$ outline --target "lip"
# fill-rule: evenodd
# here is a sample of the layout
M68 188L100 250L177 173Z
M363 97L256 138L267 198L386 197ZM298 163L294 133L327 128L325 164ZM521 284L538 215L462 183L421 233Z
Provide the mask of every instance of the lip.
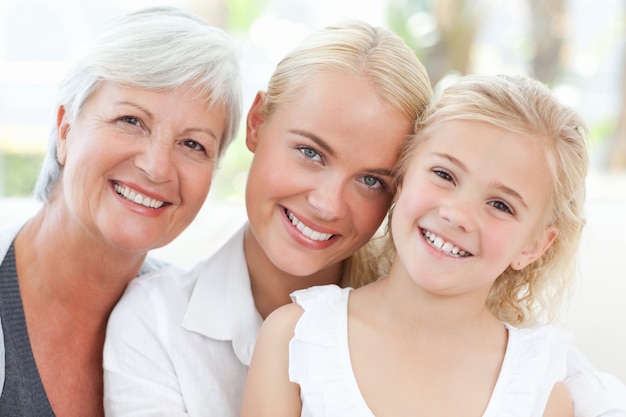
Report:
M282 206L278 206L282 222L288 234L299 244L311 250L320 250L325 249L334 244L341 235L335 231L317 224L313 222L309 219L290 210ZM291 221L288 216L288 212L292 213L303 223L313 230L324 233L333 234L328 240L319 241L311 239L303 235Z
M109 183L109 188L117 200L125 207L135 213L150 217L159 217L172 203L167 200L164 196L147 190L133 183L115 180L111 180ZM116 192L114 188L115 183L132 189L147 197L164 202L162 206L158 208L148 207L135 203L123 197Z

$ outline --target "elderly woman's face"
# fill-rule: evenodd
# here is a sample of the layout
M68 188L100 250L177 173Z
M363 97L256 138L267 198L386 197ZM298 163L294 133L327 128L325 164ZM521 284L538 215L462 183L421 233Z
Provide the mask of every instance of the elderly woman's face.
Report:
M140 252L163 246L180 234L193 220L206 198L217 161L220 140L226 127L226 113L223 105L209 106L185 89L157 92L128 87L105 81L86 102L76 120L70 122L61 109L59 119L58 160L64 167L60 190L72 217L93 236L118 249L135 252Z

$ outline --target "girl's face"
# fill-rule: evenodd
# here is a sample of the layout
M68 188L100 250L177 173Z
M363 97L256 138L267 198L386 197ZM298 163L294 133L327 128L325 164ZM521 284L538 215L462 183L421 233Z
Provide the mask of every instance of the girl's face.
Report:
M52 202L61 201L79 226L93 237L119 250L142 253L170 242L193 220L207 196L217 159L219 143L226 125L225 108L220 105L210 107L185 89L157 92L127 87L111 82L103 82L86 102L76 120L69 120L63 108L59 109L58 121L59 137L57 145L58 159L64 167L62 177Z
M254 241L276 267L292 275L305 276L314 274L334 265L350 256L368 241L382 222L390 203L391 174L401 142L411 132L412 122L383 101L368 81L362 77L337 73L325 73L319 75L300 90L294 102L280 104L269 117L263 118L260 111L264 95L258 94L248 116L247 127L247 146L255 154L250 168L246 193L246 206Z
M537 259L547 248L557 233L546 225L550 207L551 176L540 141L484 123L464 121L450 121L442 123L429 138L417 148L402 185L392 219L392 231L397 252L397 260L410 277L421 287L430 292L449 295L477 291L485 297L495 279L509 266L520 269Z

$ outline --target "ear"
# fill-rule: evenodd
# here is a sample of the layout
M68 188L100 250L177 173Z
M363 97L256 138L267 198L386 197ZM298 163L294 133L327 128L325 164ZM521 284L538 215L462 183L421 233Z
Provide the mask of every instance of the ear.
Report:
M61 104L57 111L57 117L56 124L57 128L56 145L56 149L57 159L60 165L64 165L66 160L67 154L67 137L70 130L70 126L65 108Z
M521 270L536 260L539 259L552 244L557 236L558 232L554 226L550 225L533 241L526 247L510 265L512 269Z
M264 123L265 119L261 111L265 101L266 93L260 90L256 95L254 101L249 110L246 122L246 145L249 150L254 153L256 149L259 139L259 131L262 124Z

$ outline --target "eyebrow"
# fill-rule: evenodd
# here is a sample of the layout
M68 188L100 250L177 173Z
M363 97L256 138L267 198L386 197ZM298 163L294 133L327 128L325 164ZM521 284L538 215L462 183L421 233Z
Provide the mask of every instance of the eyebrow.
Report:
M336 156L334 150L325 141L313 134L309 132L296 129L291 129L288 131L297 135L303 136L313 141L327 153L331 156Z
M147 109L140 105L133 102L125 101L117 101L113 104L120 105L127 105L135 108L145 113L150 119L154 120L154 115ZM192 127L184 130L185 132L189 132L193 131L206 133L211 136L215 139L219 141L219 139L213 130L209 128L197 127Z
M152 118L153 119L154 117L152 113L148 110L142 106L136 103L128 101L117 101L113 104L118 105L126 105L137 108L139 110L140 110L148 115L148 117Z
M495 188L517 200L527 209L529 209L523 198L518 192L511 188L499 182L491 183ZM468 170L465 164L464 164L458 159L448 154L442 153L434 153L434 155L449 161L461 169L462 171L467 172Z

